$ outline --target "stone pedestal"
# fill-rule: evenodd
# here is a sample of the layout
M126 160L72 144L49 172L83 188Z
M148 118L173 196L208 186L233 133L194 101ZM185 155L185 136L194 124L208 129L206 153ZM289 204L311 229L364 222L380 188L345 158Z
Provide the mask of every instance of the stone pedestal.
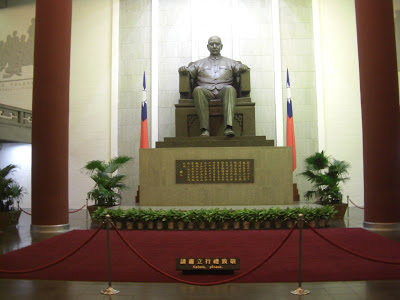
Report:
M140 149L140 203L144 206L195 206L230 205L281 205L293 203L293 188L292 175L291 148L286 147L255 146L251 147L186 147L170 148ZM177 183L176 160L187 161L195 160L204 161L253 160L254 164L253 183L207 183L201 182Z
M175 111L176 137L194 137L199 136L201 132L197 113L192 99L180 99L178 104L175 105ZM255 103L252 103L250 97L246 97L242 98L238 98L236 104L233 126L233 129L237 136L255 136ZM212 100L209 102L210 116L210 134L213 136L223 136L224 129L224 118L221 100Z

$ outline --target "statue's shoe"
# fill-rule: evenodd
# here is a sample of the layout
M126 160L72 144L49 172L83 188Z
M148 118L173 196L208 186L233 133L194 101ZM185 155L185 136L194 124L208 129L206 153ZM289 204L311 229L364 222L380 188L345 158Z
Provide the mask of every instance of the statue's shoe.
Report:
M210 134L208 130L203 130L200 136L205 136L206 137L210 136Z
M226 128L224 132L224 135L228 137L233 137L235 136L235 132L230 128Z

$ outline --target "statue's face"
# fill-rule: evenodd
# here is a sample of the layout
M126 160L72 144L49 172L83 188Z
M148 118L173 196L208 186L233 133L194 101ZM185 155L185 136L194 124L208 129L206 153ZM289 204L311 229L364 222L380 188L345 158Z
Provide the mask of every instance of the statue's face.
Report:
M208 40L208 44L207 47L211 55L219 55L221 51L223 46L221 42L221 39L217 37L213 37Z

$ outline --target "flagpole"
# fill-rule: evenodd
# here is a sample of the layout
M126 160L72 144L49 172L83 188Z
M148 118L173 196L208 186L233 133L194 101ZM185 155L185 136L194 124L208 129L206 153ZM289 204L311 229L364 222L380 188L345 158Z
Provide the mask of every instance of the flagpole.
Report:
M287 69L286 91L287 95L287 112L286 133L286 146L292 148L292 168L293 172L295 170L297 166L296 157L295 136L294 128L293 109L293 105L291 97L290 82L288 68Z
M146 87L146 83L145 70L143 73L143 96L141 108L141 129L140 144L140 148L149 148L148 138L147 109L147 104L146 102L147 98Z

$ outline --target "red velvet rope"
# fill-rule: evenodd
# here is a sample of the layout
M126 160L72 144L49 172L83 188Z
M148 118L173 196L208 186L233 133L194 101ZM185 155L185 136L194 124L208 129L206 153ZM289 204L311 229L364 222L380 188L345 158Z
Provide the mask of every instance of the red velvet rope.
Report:
M86 205L85 203L82 207L74 211L69 212L71 215L71 213L75 213L83 209Z
M33 214L27 212L21 208L19 209L26 214L31 215Z
M68 213L72 214L70 213L75 213L83 209L86 205L87 204L84 205L80 208L74 211L68 212ZM31 215L33 214L27 212L21 208L19 209L26 214Z
M357 206L349 197L349 200L355 207L360 209L364 209L364 207Z
M363 254L359 254L354 251L353 251L341 246L330 240L326 237L320 233L314 228L310 225L311 224L306 223L313 232L326 241L336 247L348 253L364 259L376 262L388 264L400 265L400 262L395 262L377 259L362 255Z
M0 269L0 273L10 273L14 274L25 273L29 273L45 269L46 268L50 267L59 263L70 257L82 248L90 241L94 238L104 225L105 224L101 224L97 230L89 237L89 239L84 242L78 247L63 257L59 259L54 262L47 264L46 265L30 269L24 270L4 270Z
M118 230L112 222L113 227L118 235L122 240L128 247L132 251L143 261L149 266L156 271L169 278L179 282L192 285L205 286L217 285L231 282L240 278L254 271L260 267L276 254L280 248L284 245L294 231L296 224L293 225L289 233L285 238L271 254L261 262L257 265L248 271L232 278L224 280L214 282L206 283L201 283L183 280L167 273L158 268L152 264L147 260L136 250L130 244L122 235Z

